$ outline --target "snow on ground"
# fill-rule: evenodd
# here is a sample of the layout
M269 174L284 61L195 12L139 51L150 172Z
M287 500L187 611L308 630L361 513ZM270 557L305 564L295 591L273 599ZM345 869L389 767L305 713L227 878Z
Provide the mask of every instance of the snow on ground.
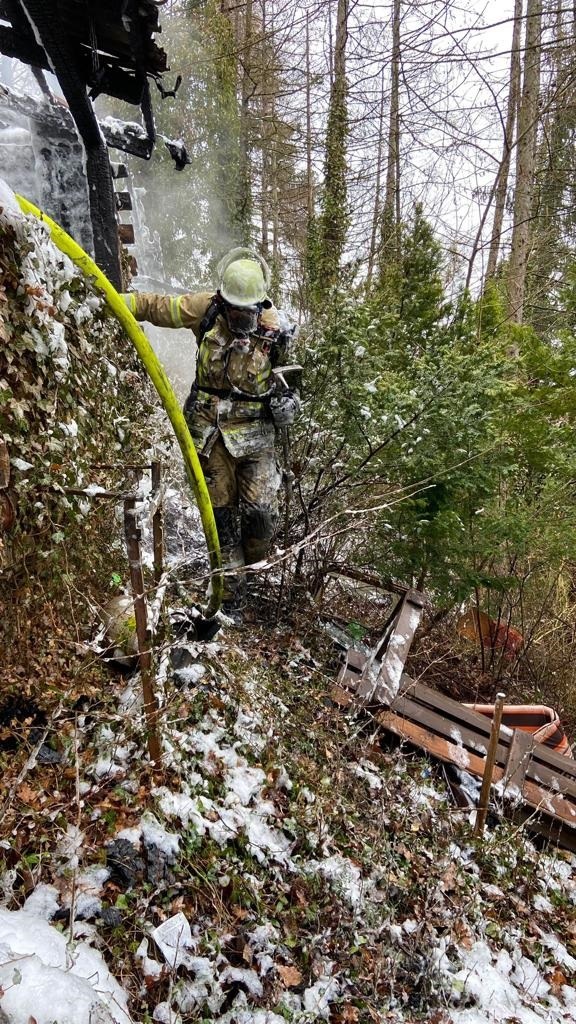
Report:
M482 846L473 844L467 818L448 806L427 765L412 769L400 753L382 761L348 753L343 762L319 759L320 770L299 774L311 760L307 752L300 763L294 749L307 738L291 732L290 699L276 674L271 692L263 689L266 655L259 664L228 641L224 632L216 644L187 644L188 665L168 676L163 737L166 776L142 792L143 755L137 750L143 727L137 675L127 682L113 717L94 726L78 783L82 801L94 808L91 819L62 826L48 871L19 910L0 909L0 1007L11 1024L112 1024L142 1017L143 1000L158 1024L208 1019L217 1024L292 1024L432 1021L436 1024L576 1024L575 860L570 854L540 854L518 831L488 834ZM122 792L133 809L128 823L109 838L134 858L136 876L125 888L89 841L91 822L98 821L102 792ZM125 958L108 969L98 948L110 906L130 939L114 938L108 948L126 947ZM227 658L244 677L244 690L230 687ZM293 678L299 694L302 684L299 658L293 658ZM13 892L7 872L0 881L8 902ZM74 909L72 942L65 910Z
M131 1024L126 992L113 977L99 952L84 942L72 941L28 908L13 912L0 908L0 1008L9 1024L29 1024L32 1019L38 1024L124 1024Z

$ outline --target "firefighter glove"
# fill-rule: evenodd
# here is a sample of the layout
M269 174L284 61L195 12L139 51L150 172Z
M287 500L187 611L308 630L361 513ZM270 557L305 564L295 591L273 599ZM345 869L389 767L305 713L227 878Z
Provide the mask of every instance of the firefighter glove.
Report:
M273 420L276 427L282 428L290 426L293 422L300 408L300 400L297 394L290 391L286 391L281 394L273 396L270 400L270 412Z

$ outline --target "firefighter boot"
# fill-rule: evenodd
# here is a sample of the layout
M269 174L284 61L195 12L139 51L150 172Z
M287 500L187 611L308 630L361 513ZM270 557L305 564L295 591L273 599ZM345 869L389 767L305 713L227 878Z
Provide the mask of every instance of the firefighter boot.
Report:
M221 550L224 573L224 586L222 606L222 611L239 625L241 621L241 614L245 603L246 583L242 570L244 565L244 557L240 537L238 516L235 510L229 507L214 508L214 513Z

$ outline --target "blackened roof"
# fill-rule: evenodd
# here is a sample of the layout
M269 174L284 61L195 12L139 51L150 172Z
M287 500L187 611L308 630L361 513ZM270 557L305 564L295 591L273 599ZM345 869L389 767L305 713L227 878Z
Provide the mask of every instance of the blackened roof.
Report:
M153 38L160 30L158 15L159 4L150 0L43 0L44 11L48 10L58 28L64 47L74 55L75 69L93 97L103 93L134 104L141 104L147 75L157 80L167 68L166 54ZM51 64L19 0L0 0L0 52L45 70L51 70Z

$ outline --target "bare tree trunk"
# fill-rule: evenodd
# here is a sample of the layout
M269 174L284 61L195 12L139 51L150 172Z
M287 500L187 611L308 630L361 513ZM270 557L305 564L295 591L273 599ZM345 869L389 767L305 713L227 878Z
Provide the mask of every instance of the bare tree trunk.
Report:
M523 321L526 275L532 234L531 225L537 135L540 80L542 0L528 0L526 23L525 50L522 93L518 115L515 192L512 238L508 285L508 310L510 319L519 325Z
M576 38L571 21L571 13L559 8L556 12L554 35L550 42L546 62L546 80L541 91L542 129L537 148L531 250L526 285L525 309L529 309L530 322L537 332L547 333L562 326L565 314L562 310L564 302L557 302L558 277L569 273L566 261L572 261L570 240L573 236L574 213L573 194L576 169L576 153L574 147L574 123L573 116L576 91L574 76L574 57Z
M332 16L332 0L328 0L328 39L329 51L328 55L329 59L329 75L330 87L332 91L334 83L334 60L333 39Z
M314 215L314 188L312 162L312 135L311 112L311 80L310 57L310 41L309 32L310 12L307 10L306 19L306 52L305 56L306 60L306 168L307 208L308 230L310 228Z
M266 64L267 4L265 0L261 0L262 30L262 41L260 50L262 62L260 77L261 93L261 106L262 122L260 135L261 151L261 250L264 257L268 259L269 245L269 233L268 229L269 213L270 163L271 128L272 120L270 106L270 87Z
M262 153L261 194L261 248L262 254L267 260L269 252L269 233L268 229L269 215L269 198L270 162L265 143Z
M339 280L341 261L346 239L348 224L347 179L346 151L348 134L346 55L348 35L349 0L338 0L336 35L334 49L334 69L333 84L330 95L325 147L324 184L321 216L319 220L318 247L311 282L312 301L337 284Z
M511 49L509 87L502 157L497 175L495 194L495 209L486 275L487 280L493 278L497 267L506 199L513 141L520 92L521 74L521 60L520 55L523 0L515 0L513 31Z
M272 225L272 260L273 288L275 289L279 286L280 272L279 243L280 229L280 193L278 177L279 173L278 161L279 131L277 119L277 84L276 78L270 91L269 107L270 115L269 148L270 152L270 184L271 188L270 203L270 209ZM274 14L272 5L272 11L270 19L270 30L272 39L274 39Z
M272 229L272 253L273 273L275 282L278 280L280 268L279 253L279 199L278 176L278 137L276 127L276 98L274 94L272 97L271 109L273 130L273 136L271 142L271 184L272 188L271 195Z
M378 144L375 187L374 204L370 244L368 259L366 285L370 288L373 274L376 255L378 235L378 229L380 222L381 184L383 157L383 132L385 101L385 81L384 74L382 70L378 136Z
M250 113L250 104L255 90L252 73L253 17L253 0L246 0L245 7L243 42L241 64L242 69L241 82L240 135L240 157L238 197L238 217L243 243L249 243L250 239L251 199L251 169L250 152L251 148Z
M400 135L399 114L400 46L401 0L394 0L392 28L391 92L390 101L388 145L385 191L381 222L381 241L380 258L381 272L393 262L398 261L400 248L399 241L400 224L399 209L400 205L399 160Z

